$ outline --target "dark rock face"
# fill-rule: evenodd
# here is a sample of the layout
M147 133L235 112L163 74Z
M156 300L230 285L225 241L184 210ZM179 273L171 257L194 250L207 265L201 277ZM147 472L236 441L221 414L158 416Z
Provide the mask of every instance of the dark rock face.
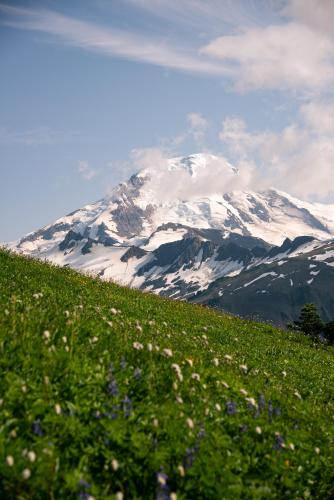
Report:
M78 241L82 241L83 237L81 234L76 232L72 230L70 230L66 235L64 239L59 245L59 250L63 251L71 249L75 246Z
M57 232L70 230L71 226L68 224L62 223L58 223L46 229L41 229L37 231L32 233L21 239L19 245L20 245L26 242L32 242L36 240L38 238L42 238L45 240L52 240L53 237Z
M128 260L132 258L135 258L139 259L147 254L147 252L139 247L131 246L120 259L123 262L128 262Z

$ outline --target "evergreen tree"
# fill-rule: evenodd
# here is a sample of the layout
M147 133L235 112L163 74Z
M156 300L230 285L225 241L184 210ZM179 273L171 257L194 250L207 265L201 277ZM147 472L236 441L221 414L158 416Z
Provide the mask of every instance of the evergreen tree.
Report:
M316 338L324 331L324 324L321 319L315 304L309 303L303 306L301 310L300 316L298 321L294 321L294 329L303 332L311 337Z
M334 321L330 321L324 325L324 329L323 331L326 339L330 344L334 344Z

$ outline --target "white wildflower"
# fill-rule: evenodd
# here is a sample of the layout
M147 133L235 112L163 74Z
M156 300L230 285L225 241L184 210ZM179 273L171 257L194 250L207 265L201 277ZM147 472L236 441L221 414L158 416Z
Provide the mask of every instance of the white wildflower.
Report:
M230 362L232 361L233 357L230 355L226 354L224 357L225 361Z
M193 380L200 381L200 375L197 373L192 373L191 377Z
M153 348L152 344L150 343L148 343L147 346L148 351L151 352Z
M133 348L137 350L141 350L143 349L143 345L140 343L136 341L133 344Z
M13 456L10 455L6 457L6 462L7 466L12 467L14 464L14 460Z
M67 344L65 343L67 343L67 338L68 337L64 336L62 338L63 343Z
M287 375L287 373L284 369L282 372L282 376L285 378Z
M22 392L25 393L27 392L27 387L24 383L21 387Z
M135 327L138 332L142 333L143 329L142 329L141 325L137 324L136 327Z
M183 400L181 396L177 395L176 398L176 402L180 404L183 404Z
M256 426L255 430L257 434L262 434L262 430L261 427L257 426Z
M173 355L172 350L170 349L165 348L164 350L163 348L163 352L162 350L164 356L167 357L172 357Z
M61 408L60 404L56 403L58 404L55 404L54 408L57 415L60 415L62 411Z
M294 394L300 401L302 398L302 397L298 391L295 391Z
M219 359L218 358L214 358L213 361L214 366L217 367L219 366Z
M161 486L165 486L166 484L166 480L163 474L159 473L158 472L157 479L158 482Z
M246 401L252 406L256 408L257 408L258 405L257 404L256 400L254 398L250 397L246 397Z
M189 428L192 429L194 428L194 423L192 419L188 417L186 420L186 422Z
M23 478L27 480L28 479L30 478L31 474L31 473L30 469L27 468L23 470L22 474Z
M28 460L31 462L35 462L36 458L36 453L33 451L29 451L27 454Z
M240 370L246 373L247 373L248 369L247 365L243 364L239 365Z
M221 411L221 407L219 403L217 403L216 402L215 407L217 411Z
M191 359L186 359L186 361L192 368L193 366L193 360Z
M118 462L116 459L113 459L111 463L112 467L113 470L116 471L117 471L119 467L119 463Z
M177 494L173 492L170 494L170 500L177 500Z
M222 381L221 384L227 389L229 389L229 385L224 381Z
M153 425L156 429L159 425L159 422L157 418L154 418L153 421Z
M184 477L185 475L185 470L183 466L181 465L178 466L178 471L181 477Z
M240 393L245 396L249 395L248 394L248 393L245 389L241 388L243 389L240 389Z
M124 496L122 492L120 491L118 491L115 495L115 500L123 500Z
M47 330L46 329L43 333L43 336L46 341L47 341L50 339L50 335L51 336L49 331Z
M293 443L289 443L288 446L290 450L291 448L292 452L295 448L294 444Z
M110 309L110 311L112 315L116 315L117 313L117 309L113 307Z
M314 450L316 454L320 454L320 448L319 447L315 447Z

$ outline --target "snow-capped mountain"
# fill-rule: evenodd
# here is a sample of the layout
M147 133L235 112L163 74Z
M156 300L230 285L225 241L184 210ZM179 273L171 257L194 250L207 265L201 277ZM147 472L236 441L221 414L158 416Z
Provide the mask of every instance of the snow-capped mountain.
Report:
M323 268L332 273L334 226L334 205L306 203L274 189L258 192L229 188L237 186L238 171L223 158L205 154L198 154L185 157L171 159L157 169L145 168L117 187L105 198L72 213L8 246L17 251L97 275L104 279L152 291L175 298L185 298L210 303L243 315L244 309L231 300L224 302L227 296L224 287L238 282L250 273L254 273L254 286L264 287L256 273L268 268L283 269L287 262L298 268L301 254L303 259L318 260ZM318 275L311 281L306 272L304 286L313 287ZM255 289L245 282L241 286L249 291ZM326 313L334 313L334 304ZM267 276L275 276L264 271ZM215 179L215 172L220 175ZM296 289L296 284L289 287Z

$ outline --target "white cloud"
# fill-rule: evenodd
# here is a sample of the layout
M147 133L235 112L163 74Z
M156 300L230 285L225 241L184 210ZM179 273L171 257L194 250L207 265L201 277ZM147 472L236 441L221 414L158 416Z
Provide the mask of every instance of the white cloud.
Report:
M195 48L174 46L163 39L158 39L153 36L137 34L127 31L111 28L106 28L99 25L75 19L47 9L27 9L2 5L0 3L0 8L10 19L2 20L2 23L21 29L40 31L58 37L64 42L83 49L102 53L106 55L119 57L152 64L181 71L223 76L229 70L220 63L209 61L200 55Z
M292 22L284 24L268 26L264 28L249 28L239 34L219 37L201 49L202 53L229 64L234 73L234 84L237 89L242 90L264 88L297 89L324 89L334 83L334 41L327 35L313 30L305 25Z
M88 162L81 160L78 163L78 168L77 170L83 179L88 181L92 179L97 175L97 171L93 169L89 166Z
M30 146L49 145L66 142L76 137L76 134L70 133L66 133L52 130L46 127L42 127L34 129L22 131L16 131L4 126L0 128L0 142L6 144Z
M315 101L301 106L298 121L287 126L279 132L262 131L253 133L247 130L246 124L243 120L232 118L224 120L220 137L236 164L248 162L257 166L253 173L250 185L251 189L264 189L270 187L281 189L302 198L319 199L327 197L334 194L334 188L330 181L334 172L334 123L333 116L334 106L332 102Z
M190 127L190 134L193 135L194 139L198 141L202 140L204 137L209 125L208 121L200 114L195 112L188 113L187 120L187 121Z

